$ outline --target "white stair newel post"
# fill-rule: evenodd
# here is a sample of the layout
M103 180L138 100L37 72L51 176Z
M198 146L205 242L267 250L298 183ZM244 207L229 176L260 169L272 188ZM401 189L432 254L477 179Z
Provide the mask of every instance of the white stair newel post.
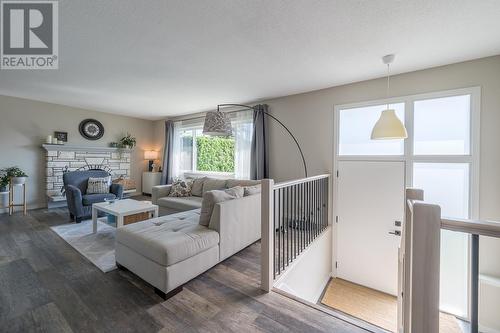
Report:
M274 269L273 263L274 255L274 245L273 240L274 230L274 180L270 179L262 179L261 201L261 215L262 213L261 222L261 289L268 292L272 289L274 277L273 275Z

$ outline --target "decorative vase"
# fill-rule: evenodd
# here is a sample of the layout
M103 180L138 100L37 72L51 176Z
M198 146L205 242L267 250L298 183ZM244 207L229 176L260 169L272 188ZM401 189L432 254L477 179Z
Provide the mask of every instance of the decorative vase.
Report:
M28 177L12 177L11 180L12 184L15 185L21 185L25 183L27 178Z

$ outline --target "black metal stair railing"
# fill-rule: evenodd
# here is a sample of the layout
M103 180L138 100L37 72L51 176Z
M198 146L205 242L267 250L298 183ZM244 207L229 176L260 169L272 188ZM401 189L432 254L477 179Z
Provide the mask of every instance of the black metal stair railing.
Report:
M274 248L273 277L276 278L328 227L329 191L329 176L326 175L322 177L308 180L306 177L303 182L288 184L276 184L273 193L274 230L273 239Z

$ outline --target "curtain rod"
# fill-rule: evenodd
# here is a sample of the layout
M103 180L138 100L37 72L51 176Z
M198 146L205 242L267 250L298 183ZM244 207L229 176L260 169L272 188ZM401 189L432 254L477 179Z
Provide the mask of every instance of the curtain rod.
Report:
M175 120L175 119L172 120L173 122L184 121L199 119L205 118L205 116L198 116L196 117L187 118ZM226 111L221 111L229 114L234 113L246 111L248 111L243 109L242 110ZM208 112L210 111L207 111L204 113ZM181 117L183 116L178 116ZM167 120L169 120L168 118Z

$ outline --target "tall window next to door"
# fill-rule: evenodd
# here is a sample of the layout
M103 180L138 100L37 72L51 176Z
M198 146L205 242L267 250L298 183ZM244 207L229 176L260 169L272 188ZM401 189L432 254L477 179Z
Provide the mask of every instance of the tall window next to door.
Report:
M472 93L415 100L413 103L414 127L412 173L412 186L424 189L424 200L441 205L442 215L457 218L473 218L472 210L473 194L471 186L472 178L472 171L477 167L473 158L472 139L472 126L473 112L480 112L472 109ZM442 310L464 318L468 317L468 278L469 268L468 257L469 239L466 234L447 231L441 231L441 266L440 305Z
M338 135L336 151L336 161L350 160L355 161L385 160L404 161L406 166L406 185L423 189L425 201L441 205L443 216L455 218L479 218L478 214L479 122L479 108L480 88L467 88L456 90L409 96L387 100L346 105L336 107ZM468 284L469 266L468 262L469 240L467 235L448 231L441 231L441 263L440 310L468 319ZM409 135L407 140L370 141L370 132L385 104L390 103L400 119L405 123Z
M187 174L207 174L246 179L250 177L250 161L251 145L253 122L253 115L251 110L231 113L230 116L233 128L233 137L216 137L206 136L202 134L204 118L199 118L175 122L174 127L173 164L173 178L183 177Z

